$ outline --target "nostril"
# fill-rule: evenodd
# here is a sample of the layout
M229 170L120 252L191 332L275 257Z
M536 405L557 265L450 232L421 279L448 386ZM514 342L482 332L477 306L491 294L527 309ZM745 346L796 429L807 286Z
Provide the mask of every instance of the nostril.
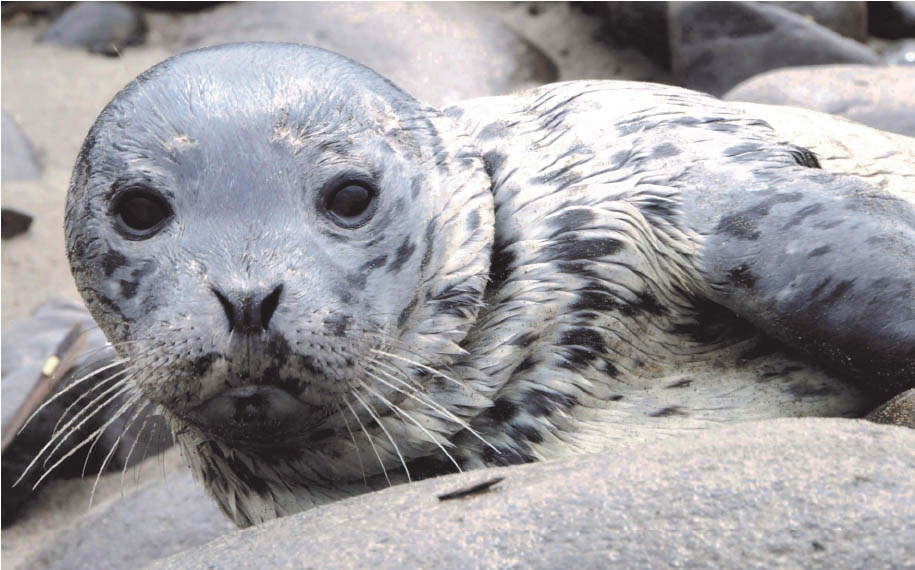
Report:
M222 306L226 316L229 332L236 331L245 334L256 334L267 330L268 326L278 307L283 288L282 284L275 287L267 296L259 291L221 291L215 287L210 287Z
M228 320L228 328L231 333L235 327L235 310L230 300L216 288L211 288L211 289L221 304Z
M283 288L282 284L274 289L261 303L260 312L260 322L262 329L266 330L272 317L277 309Z

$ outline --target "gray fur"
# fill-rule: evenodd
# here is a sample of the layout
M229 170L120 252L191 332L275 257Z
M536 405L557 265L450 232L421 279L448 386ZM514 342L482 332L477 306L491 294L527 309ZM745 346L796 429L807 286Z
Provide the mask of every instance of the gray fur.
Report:
M808 415L861 416L875 399L913 385L915 217L911 203L856 178L825 172L808 150L783 142L768 124L711 97L671 87L610 81L550 85L514 96L474 100L440 112L417 102L364 67L316 48L276 44L242 44L195 51L163 62L126 87L101 114L80 153L70 190L65 231L73 273L91 311L107 335L125 357L143 365L131 385L167 416L191 466L226 512L244 526L414 476L462 468L523 462L615 447L664 434L755 418ZM133 183L157 188L175 211L170 224L149 240L128 240L113 230L110 204L119 191ZM343 229L328 222L315 207L317 192L346 176L369 179L380 188L377 213L361 228ZM280 295L267 331L233 331L216 290L232 303Z

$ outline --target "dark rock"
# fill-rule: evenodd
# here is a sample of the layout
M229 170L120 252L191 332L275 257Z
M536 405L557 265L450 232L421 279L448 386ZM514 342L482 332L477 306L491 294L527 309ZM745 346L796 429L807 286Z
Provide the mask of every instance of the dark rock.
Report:
M835 65L782 69L762 74L741 83L725 94L723 98L728 100L793 106L806 108L845 117L875 128L915 137L915 74L910 67L875 67L852 65Z
M667 6L668 2L648 1L644 2L603 2L599 3L603 25L601 31L603 39L615 47L638 49L665 70L670 70L670 50L668 26Z
M915 429L915 389L911 389L895 397L875 410L866 417L869 421L881 424L888 424L902 426Z
M175 12L179 13L196 12L209 9L222 3L219 1L192 1L188 2L184 1L143 1L135 3L146 9L163 12Z
M261 3L225 3L205 13L185 15L164 33L164 40L176 51L220 43L244 41L283 41L310 44L340 53L372 68L424 102L439 105L473 97L504 93L557 80L558 72L555 63L531 43L495 19L476 16L458 5L414 3L401 4L367 3L275 3L267 11Z
M145 38L147 27L142 14L129 6L118 2L77 2L66 10L38 40L42 42L54 43L72 47L87 48L89 52L112 56L117 56L120 50L126 46L142 44Z
M22 19L31 22L41 18L52 17L56 17L67 8L67 2L51 1L7 1L0 4L0 13L4 22Z
M803 17L776 6L750 2L677 2L670 5L670 20L672 63L674 75L686 87L721 95L739 82L762 72L782 67L836 63L854 63L877 64L880 60L873 51L855 41L845 38Z
M41 170L33 147L26 136L13 118L4 111L2 115L2 124L0 124L0 130L2 138L2 154L0 154L0 170L2 170L2 177L3 181L37 179Z
M878 48L881 58L887 65L905 65L910 66L915 65L915 39L906 39L887 42L882 45Z
M868 16L868 32L872 35L880 38L891 39L915 38L915 2L909 1L873 1L867 2Z
M864 43L868 40L867 2L861 1L829 2L793 1L778 1L769 3L804 17L845 37Z
M9 239L26 232L29 228L33 219L30 215L11 208L3 208L0 212L0 235L2 235L2 239Z
M206 494L200 484L193 480L189 471L185 470L165 481L154 481L114 502L95 508L42 546L39 553L20 568L56 570L140 568L155 560L207 542L235 528Z
M842 419L783 419L710 430L636 446L614 455L579 456L569 460L471 472L429 480L343 501L221 537L204 546L174 556L153 566L159 569L216 568L463 568L467 567L584 568L903 568L915 559L915 484L915 431ZM437 497L499 477L505 479L481 493L443 502Z

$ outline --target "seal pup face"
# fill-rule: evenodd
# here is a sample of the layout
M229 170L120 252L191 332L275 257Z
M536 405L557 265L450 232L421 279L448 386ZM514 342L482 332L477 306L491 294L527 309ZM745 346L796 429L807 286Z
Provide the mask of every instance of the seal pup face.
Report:
M446 381L461 341L475 319L486 282L493 228L492 199L480 154L438 112L419 103L373 72L340 56L309 47L283 44L239 44L196 51L167 60L141 75L113 99L91 129L76 164L68 195L66 234L71 270L91 312L119 353L130 360L130 385L163 409L195 469L228 513L242 525L304 508L296 486L361 481L435 449L490 400L473 390L474 383ZM280 487L294 495L280 501Z

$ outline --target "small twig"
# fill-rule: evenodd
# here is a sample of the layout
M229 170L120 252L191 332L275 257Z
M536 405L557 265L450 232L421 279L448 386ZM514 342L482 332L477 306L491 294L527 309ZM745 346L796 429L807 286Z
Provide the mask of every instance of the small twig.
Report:
M44 401L76 363L86 343L87 336L78 322L70 330L56 348L53 355L45 361L39 378L28 395L21 404L10 421L2 430L2 447L0 451L5 451L15 438L17 433L31 415Z
M443 501L466 497L472 495L488 492L491 487L504 480L504 477L497 477L492 479L482 482L472 486L447 493L438 495L438 500Z

